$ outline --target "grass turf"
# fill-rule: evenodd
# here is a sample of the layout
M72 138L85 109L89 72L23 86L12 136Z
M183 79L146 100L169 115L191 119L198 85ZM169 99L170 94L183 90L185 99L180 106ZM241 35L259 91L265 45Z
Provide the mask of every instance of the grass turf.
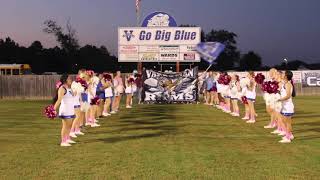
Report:
M96 128L86 128L85 135L76 139L77 144L69 148L63 148L59 146L60 120L46 120L42 114L42 108L49 103L45 101L0 101L0 179L316 179L320 177L320 110L320 97L299 97L295 99L296 109L296 114L294 118L294 134L296 138L291 144L281 144L277 142L281 138L270 134L270 130L262 129L269 121L264 109L263 101L259 99L257 104L258 122L250 125L241 120L204 105L141 105L129 110L123 110L120 114L100 120L102 127Z

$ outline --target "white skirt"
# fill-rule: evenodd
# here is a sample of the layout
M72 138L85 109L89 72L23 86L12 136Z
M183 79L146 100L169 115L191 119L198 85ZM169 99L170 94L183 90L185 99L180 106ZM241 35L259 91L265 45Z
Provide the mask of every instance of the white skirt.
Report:
M112 88L110 87L108 88L106 88L105 91L105 97L108 98L113 97L113 95Z
M61 103L60 107L59 108L59 117L63 119L71 119L75 118L74 104L72 103L64 104L66 103Z
M255 100L256 98L256 92L251 91L247 90L246 92L246 96L248 100Z
M133 94L133 87L129 86L130 87L126 87L125 92L127 94Z

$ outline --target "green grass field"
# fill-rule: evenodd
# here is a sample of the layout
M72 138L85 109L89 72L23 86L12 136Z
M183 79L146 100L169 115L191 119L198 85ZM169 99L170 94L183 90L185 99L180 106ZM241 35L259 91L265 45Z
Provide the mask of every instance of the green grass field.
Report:
M86 135L76 139L77 144L69 148L63 148L59 146L60 120L46 120L42 114L43 107L49 103L45 101L0 101L0 179L121 179L280 179L320 179L320 97L299 97L295 99L296 109L296 114L294 118L294 134L296 138L291 144L278 144L280 138L269 133L270 131L262 128L269 122L261 99L257 103L258 123L250 125L241 120L204 105L141 105L129 110L124 110L119 114L99 121L103 127L95 128L85 128Z

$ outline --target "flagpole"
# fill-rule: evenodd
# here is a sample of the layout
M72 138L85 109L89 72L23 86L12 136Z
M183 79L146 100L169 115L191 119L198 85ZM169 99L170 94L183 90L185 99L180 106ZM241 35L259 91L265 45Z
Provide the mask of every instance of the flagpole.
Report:
M140 27L140 14L141 2L141 0L136 8L136 22L137 20L136 25L138 27ZM139 74L142 74L142 62L140 62L140 58L138 55L138 60L137 69Z

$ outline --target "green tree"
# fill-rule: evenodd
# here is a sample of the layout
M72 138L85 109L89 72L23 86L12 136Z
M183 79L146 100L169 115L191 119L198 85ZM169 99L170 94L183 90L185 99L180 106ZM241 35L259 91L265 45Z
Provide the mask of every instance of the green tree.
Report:
M243 55L240 60L240 69L243 70L260 70L262 65L262 61L261 56L256 53L252 51L247 52L249 53Z

